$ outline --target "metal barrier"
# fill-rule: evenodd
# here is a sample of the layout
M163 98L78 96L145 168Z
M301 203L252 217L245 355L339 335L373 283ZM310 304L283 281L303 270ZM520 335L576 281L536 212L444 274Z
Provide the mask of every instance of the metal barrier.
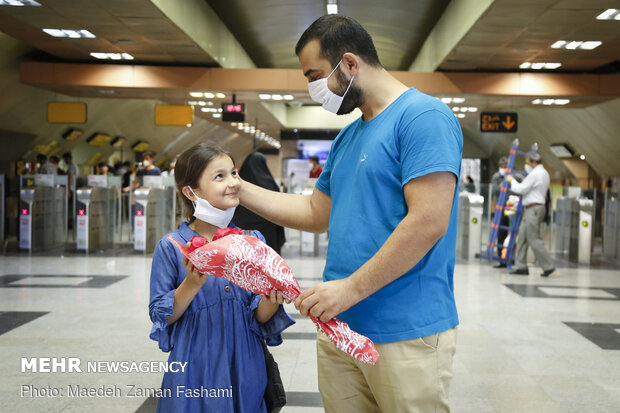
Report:
M76 242L76 246L78 250L90 251L104 249L111 246L114 242L114 238L115 208L114 196L115 188L108 188L96 187L94 188L82 188L77 190Z
M67 239L67 176L45 175L28 176L24 175L21 179L19 218L20 226L20 248L32 251L47 249L58 246L64 246Z
M170 216L167 209L168 195L170 192L163 188L140 188L133 191L135 202L133 208L134 250L149 253L153 251L157 242L171 229Z
M592 254L593 222L593 211L594 201L586 198L568 198L564 197L557 200L556 207L556 248L557 252L568 257L568 260L576 263L590 265Z
M607 190L605 194L603 237L603 252L606 258L615 259L620 258L620 198L617 194Z
M6 190L5 181L5 175L0 174L0 245L4 245L5 235L5 194Z
M482 239L482 221L484 197L480 195L464 192L460 192L459 197L458 230L457 243L457 255L464 259L475 258L481 253Z

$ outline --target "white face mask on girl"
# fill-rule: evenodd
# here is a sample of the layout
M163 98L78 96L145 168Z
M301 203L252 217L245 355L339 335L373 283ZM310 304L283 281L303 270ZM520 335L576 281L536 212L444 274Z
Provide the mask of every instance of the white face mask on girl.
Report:
M324 109L332 113L337 114L338 111L355 77L355 76L352 77L346 90L342 97L332 92L328 87L328 80L342 62L342 58L337 65L327 77L313 81L308 83L308 89L310 97L316 102L321 104Z
M203 221L221 228L226 228L232 220L236 207L229 208L225 210L220 209L213 206L205 199L198 197L194 192L191 187L188 186L189 189L196 198L196 201L192 201L194 204L194 217Z

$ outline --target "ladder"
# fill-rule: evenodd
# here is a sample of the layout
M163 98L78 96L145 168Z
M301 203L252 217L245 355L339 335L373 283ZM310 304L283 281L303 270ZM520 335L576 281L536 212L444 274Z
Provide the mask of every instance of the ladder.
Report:
M505 262L508 270L512 270L512 263L515 251L516 237L523 213L522 196L519 196L519 200L511 226L505 226L500 224L503 215L506 209L507 193L509 185L505 178L501 184L497 202L495 208L495 212L491 226L486 251L479 256L492 261ZM518 151L519 140L515 139L512 143L510 150L506 174L512 174L517 154L525 156L528 154ZM508 235L509 240L505 257L496 254L496 247L498 244L499 229L504 229L508 231ZM538 148L537 143L534 143L529 152L537 152Z

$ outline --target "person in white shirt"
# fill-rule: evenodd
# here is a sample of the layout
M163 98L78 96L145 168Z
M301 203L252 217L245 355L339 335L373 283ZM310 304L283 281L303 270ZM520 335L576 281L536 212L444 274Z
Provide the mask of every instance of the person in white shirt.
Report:
M511 191L522 195L522 202L524 207L523 216L519 231L517 257L514 270L509 274L520 275L529 275L527 264L527 250L528 246L532 247L537 261L543 270L541 276L546 277L555 271L553 261L545 247L540 234L540 225L546 216L546 196L550 181L550 176L541 163L540 153L530 152L527 156L525 170L528 174L521 183L517 182L511 174L505 178L510 184Z

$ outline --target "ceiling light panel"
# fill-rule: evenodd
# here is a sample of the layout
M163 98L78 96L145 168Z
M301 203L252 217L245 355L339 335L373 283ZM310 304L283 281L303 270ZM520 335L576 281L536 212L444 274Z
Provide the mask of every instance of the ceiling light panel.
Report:
M96 36L87 30L79 30L59 29L45 28L47 29L42 29L45 33L51 36L59 38L96 38Z
M32 0L0 0L0 6L14 6L18 7L25 6L41 6L41 4L36 1Z
M620 10L618 9L607 9L607 10L597 16L596 19L601 20L620 20Z

